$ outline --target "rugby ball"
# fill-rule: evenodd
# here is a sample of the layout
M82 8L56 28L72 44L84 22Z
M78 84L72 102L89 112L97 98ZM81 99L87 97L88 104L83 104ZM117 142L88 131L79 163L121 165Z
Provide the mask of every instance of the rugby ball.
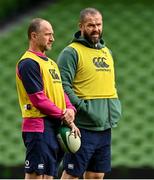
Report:
M59 129L57 137L59 142L62 149L66 152L76 153L79 149L81 145L81 140L79 136L75 137L74 133L72 133L70 128L66 126L61 126Z

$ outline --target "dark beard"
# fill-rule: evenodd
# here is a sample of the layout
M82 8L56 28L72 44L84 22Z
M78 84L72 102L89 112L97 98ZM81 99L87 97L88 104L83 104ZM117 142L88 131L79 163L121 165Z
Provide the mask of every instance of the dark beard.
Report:
M91 35L88 35L85 31L84 33L84 38L89 42L91 43L89 44L97 44L99 42L102 37L102 32L100 35L98 39L93 39L89 36Z

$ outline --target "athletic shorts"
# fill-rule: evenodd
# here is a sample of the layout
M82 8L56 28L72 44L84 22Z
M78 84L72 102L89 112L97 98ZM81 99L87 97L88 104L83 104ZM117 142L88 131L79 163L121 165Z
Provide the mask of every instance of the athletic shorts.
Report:
M49 130L44 130L46 131L42 133L38 132L23 132L23 139L26 149L25 169L25 173L30 173L35 172L39 175L45 175L57 177L57 170L60 162L61 162L63 155L64 154L59 145L57 140L55 130L53 129L52 131L48 129Z
M79 177L83 176L84 171L89 171L99 173L105 173L111 171L111 129L108 129L104 131L99 132L86 130L84 129L80 129L81 135L81 146L79 150L74 154L73 153L69 153L65 154L63 162L64 170L69 174L73 176Z

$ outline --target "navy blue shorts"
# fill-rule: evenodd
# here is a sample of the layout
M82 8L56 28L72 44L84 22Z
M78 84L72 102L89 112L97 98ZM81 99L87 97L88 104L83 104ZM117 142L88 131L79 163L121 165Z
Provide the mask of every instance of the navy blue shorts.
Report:
M30 173L35 172L39 175L45 175L57 177L57 170L60 162L61 162L63 155L64 154L59 145L56 137L56 133L54 129L52 131L46 130L46 131L42 133L36 132L23 132L23 139L26 149L25 169L25 173Z
M111 129L108 129L104 131L99 132L93 131L89 131L84 129L80 129L81 135L81 146L79 150L76 154L69 153L65 154L63 163L64 167L67 173L73 176L81 177L85 171L89 171L93 172L104 173L111 171Z

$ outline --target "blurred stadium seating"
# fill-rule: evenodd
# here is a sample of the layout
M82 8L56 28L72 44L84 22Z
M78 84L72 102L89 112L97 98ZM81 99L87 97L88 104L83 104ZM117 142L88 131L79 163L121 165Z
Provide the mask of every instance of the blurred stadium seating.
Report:
M6 19L7 21L9 20L20 15L20 14L28 11L33 8L33 9L37 7L38 5L40 6L43 2L43 4L47 2L48 1L53 2L53 0L32 0L34 1L28 0L0 0L0 24L3 23L5 23Z
M50 4L46 7L26 17L19 23L7 30L7 33L4 32L0 34L0 70L1 74L0 79L0 123L1 127L0 136L0 165L14 166L23 164L24 158L24 148L22 143L20 130L21 124L21 116L18 104L15 81L15 65L21 55L27 49L27 43L26 30L30 20L35 17L42 17L52 22L55 32L55 42L52 51L48 52L49 57L52 57L55 61L60 51L69 43L78 27L77 26L79 14L80 10L86 7L96 7L103 13L104 25L104 31L103 36L108 47L111 48L115 61L117 85L120 98L122 102L123 112L119 127L113 130L112 162L112 166L116 167L120 166L137 168L142 167L147 167L154 168L154 143L154 114L153 110L154 106L154 84L153 80L154 72L154 61L153 63L154 52L152 46L154 39L153 31L154 25L153 21L154 15L153 11L154 7L154 2L145 0L139 1L127 1L97 0L93 1L83 0L74 1L68 0L60 1Z

